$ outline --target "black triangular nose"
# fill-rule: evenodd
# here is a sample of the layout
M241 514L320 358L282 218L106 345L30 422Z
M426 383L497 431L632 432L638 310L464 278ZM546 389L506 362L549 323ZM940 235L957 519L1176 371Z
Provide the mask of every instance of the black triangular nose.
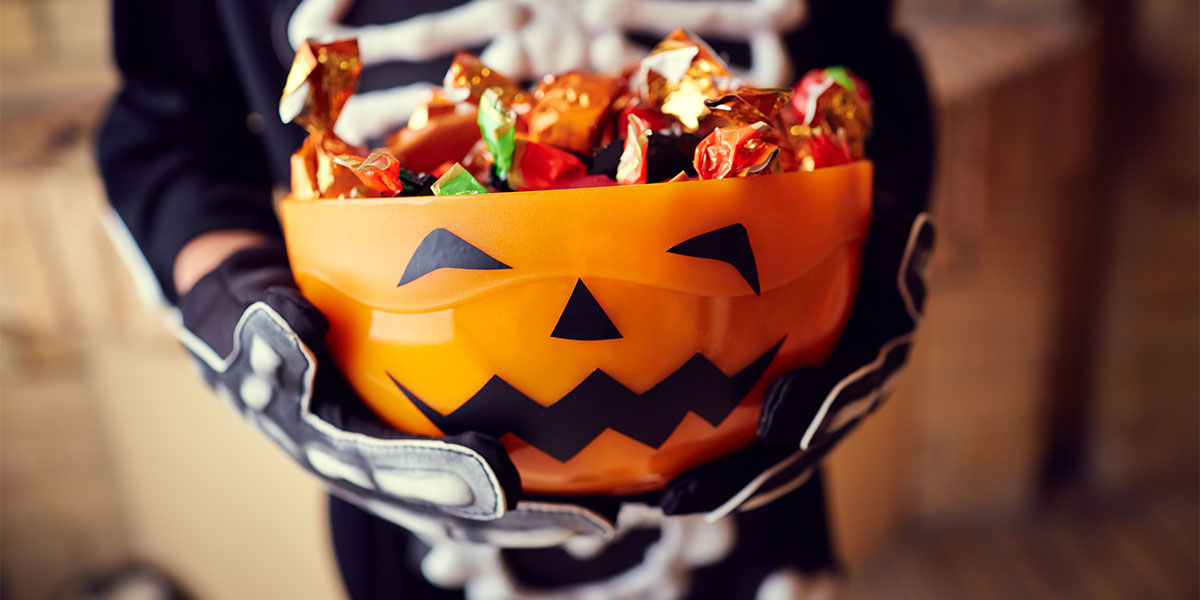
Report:
M618 330L582 281L578 280L570 298L557 323L551 337L574 340L601 340L618 339L622 337Z

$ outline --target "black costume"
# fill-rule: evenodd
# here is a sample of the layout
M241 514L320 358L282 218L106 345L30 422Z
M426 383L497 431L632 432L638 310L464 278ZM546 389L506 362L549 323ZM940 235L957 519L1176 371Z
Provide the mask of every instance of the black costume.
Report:
M285 185L289 177L288 158L305 137L302 128L278 120L277 105L293 52L287 41L286 24L298 0L221 0L174 3L116 0L114 6L116 60L125 80L98 141L100 164L111 203L141 250L168 302L180 306L186 325L221 358L231 351L229 333L256 294L288 278L277 250L241 254L180 299L170 279L175 256L188 241L208 230L245 229L280 235L271 200L272 185ZM926 249L928 233L908 233L908 224L927 202L932 155L929 103L919 65L907 42L890 30L891 1L847 2L811 0L806 24L785 37L797 75L816 67L844 64L872 87L874 123L866 154L875 162L877 221L895 213L901 225L891 238L871 232L858 305L832 361L850 366L869 363L892 332L892 313L862 303L890 292L872 289L868 279L874 268L879 281L895 283L897 263L904 278L909 267L898 254L871 262L871 246L903 249L919 238ZM762 508L736 514L736 542L720 559L695 568L687 590L695 598L753 598L762 578L787 567L810 573L834 567L818 473L798 488ZM428 584L418 565L429 550L421 538L335 497L329 505L334 543L347 588L353 598L456 598L463 593ZM558 547L502 550L502 559L510 575L527 589L540 590L609 577L633 567L662 534L649 527L629 529L605 550L581 559ZM766 444L720 462L707 472L685 474L665 492L638 499L671 515L710 511L727 496L725 488L709 484L714 471L757 473L781 461L793 448L763 425L759 431ZM349 25L390 22L463 4L455 1L403 2L357 0L342 19ZM396 63L366 68L361 88L378 89L412 81L440 81L452 56L423 63ZM300 337L319 355L320 318L298 304L303 300L277 296L270 303L294 326L297 320L315 323L308 336L297 327ZM744 65L747 55L745 43L705 37L735 65ZM338 425L371 419L361 410L328 407L323 417ZM831 375L808 374L775 387L811 385L828 389L844 372ZM615 522L619 508L611 499L589 498L580 503ZM867 384L875 388L904 361L907 345L894 355L880 354L889 369ZM805 409L784 403L775 405L771 418L783 422ZM849 430L849 426L821 442L828 448ZM657 40L630 33L631 39L650 46ZM911 281L913 296L924 296L918 280ZM225 370L211 374L210 383L221 383ZM328 369L320 377L337 379Z

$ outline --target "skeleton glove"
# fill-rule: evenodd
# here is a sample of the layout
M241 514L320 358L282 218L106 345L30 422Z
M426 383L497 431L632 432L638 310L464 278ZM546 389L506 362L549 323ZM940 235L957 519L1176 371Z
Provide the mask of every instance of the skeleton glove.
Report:
M499 441L473 432L435 439L400 434L380 421L354 395L324 350L322 341L329 327L326 318L296 291L282 244L239 251L202 279L179 301L183 322L179 338L196 359L205 380L222 399L274 441L295 461L318 477L334 493L380 516L417 530L452 535L473 523L498 519L514 506L520 488L519 477Z
M694 469L672 481L661 500L665 513L674 514L708 511L717 516L739 508L746 511L776 499L803 483L819 460L887 396L904 365L922 314L926 290L925 271L934 240L934 230L926 213L917 213L878 190L874 199L872 224L864 249L857 297L840 340L828 360L824 364L796 369L775 380L764 395L757 442L744 451Z

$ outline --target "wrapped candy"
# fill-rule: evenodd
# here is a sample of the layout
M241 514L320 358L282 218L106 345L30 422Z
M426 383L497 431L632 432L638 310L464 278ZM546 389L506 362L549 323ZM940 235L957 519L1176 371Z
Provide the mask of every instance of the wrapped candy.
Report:
M590 154L599 140L604 124L604 118L608 115L613 102L622 89L620 78L601 74L571 71L557 76L548 76L539 83L535 91L536 104L525 116L528 126L529 139L581 154Z
M489 193L487 189L459 164L455 163L431 185L432 194L438 196Z
M362 67L357 41L352 39L325 43L305 41L297 51L279 103L281 119L284 123L294 121L305 127L310 133L331 132L346 102L355 90Z
M647 137L646 160L646 182L651 183L665 181L682 171L689 175L696 175L693 162L697 144L701 141L702 137L696 134L681 133L669 131L656 131ZM603 174L615 179L625 150L625 138L614 142L601 149L591 159L588 173Z
M749 125L717 128L696 147L694 162L699 179L719 179L731 177L742 177L759 173L765 170L779 152L779 146L762 140L763 134L771 129L762 122Z
M387 150L409 169L417 171L431 171L442 163L461 161L480 139L480 131L476 121L475 111L469 112L455 112L433 116L420 128L404 127L389 135L385 140Z
M627 185L647 183L647 160L649 128L649 123L631 113L628 117L628 126L622 155L620 157L616 173L616 179L620 184Z
M333 161L337 164L348 167L351 171L363 184L385 196L393 196L404 192L404 185L401 179L401 168L396 158L384 152L371 152L365 159L351 155L342 155L334 157ZM413 174L408 173L411 180Z
M627 103L621 110L618 115L617 123L623 125L628 124L630 115L633 115L645 121L651 131L658 131L668 129L676 122L673 117L666 115L651 107L645 105L639 100L636 99Z
M478 56L465 52L457 54L444 80L445 89L432 89L417 105L406 126L386 137L386 148L374 151L345 142L334 133L334 126L363 69L355 40L303 44L299 49L280 101L280 117L303 124L310 136L292 157L294 198L357 198L436 193L440 195L546 189L740 177L767 172L807 170L844 164L863 157L864 141L871 122L871 98L867 85L842 66L811 71L792 89L737 87L730 71L709 46L681 29L664 38L643 60L614 75L573 71L543 78L531 92L482 63Z
M292 190L295 198L356 197L366 195L367 189L350 169L334 162L337 156L366 154L364 149L348 144L335 135L333 128L345 103L354 92L362 66L356 40L345 40L326 43L306 42L298 49L280 100L280 117L285 122L296 121L310 133L301 147L292 157Z
M708 45L679 28L658 44L641 63L634 82L643 99L663 113L677 118L685 130L689 132L698 130L700 119L710 111L703 101L720 97L731 81L731 72Z
M386 149L408 168L419 171L430 171L442 163L461 160L481 137L476 122L475 111L470 109L459 110L459 106L443 89L432 89L415 108L406 126L385 137Z
M482 137L492 158L497 177L502 180L507 179L509 171L512 167L515 147L515 132L516 114L501 102L502 90L499 88L488 88L480 97L477 121Z
M351 198L369 196L369 190L350 169L336 162L336 157L348 155L360 156L366 153L364 149L348 144L331 133L311 133L290 159L292 196L301 199L334 198Z
M811 138L824 134L844 141L850 158L854 160L863 158L865 139L871 124L871 98L869 89L864 82L844 67L838 66L809 71L795 86L792 105L799 116L799 123L791 127L789 132L793 138Z
M478 103L484 91L491 88L499 88L500 98L503 103L520 113L527 111L531 105L531 95L514 81L484 65L479 57L461 50L455 57L444 79L443 86L452 99L474 103Z
M459 162L465 169L478 179L489 176L492 170L493 164L493 158L484 141L480 139L471 148Z
M407 128L415 131L423 129L432 121L455 113L457 105L449 96L445 90L439 88L435 88L430 90L420 103L419 102L408 119Z
M576 180L586 175L587 169L583 162L573 154L548 145L521 139L517 139L512 157L512 167L507 178L507 184L511 189L519 191L556 189L568 182Z
M733 92L705 102L705 106L717 115L734 125L749 125L756 122L775 123L780 110L791 101L793 94L791 90L784 89L743 87Z
M799 170L810 171L814 169L848 164L854 160L852 152L847 142L843 139L820 129L817 129L809 132L803 142L796 150L796 156L799 161Z

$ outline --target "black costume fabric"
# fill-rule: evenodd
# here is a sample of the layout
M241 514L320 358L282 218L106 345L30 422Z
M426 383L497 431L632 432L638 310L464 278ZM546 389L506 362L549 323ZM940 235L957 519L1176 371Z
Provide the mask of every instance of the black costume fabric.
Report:
M271 204L271 188L289 182L289 157L305 137L301 127L280 122L276 106L293 56L285 28L300 0L213 0L209 2L161 2L153 0L113 0L115 58L124 80L98 140L99 163L111 203L143 253L168 303L179 301L170 277L176 254L188 241L207 231L244 228L279 236L279 226ZM907 42L891 30L891 0L810 0L805 25L784 37L797 77L809 69L843 63L870 84L875 119L866 154L875 162L875 185L914 213L924 209L928 197L932 155L930 105L919 63ZM736 515L739 542L721 562L694 571L689 598L752 598L763 576L785 565L808 573L833 566L819 472L797 490L764 507ZM334 545L351 598L458 598L462 593L429 585L420 575L419 562L428 549L408 532L337 499L330 502ZM454 0L405 1L357 0L350 5L342 21L349 26L392 22L466 3ZM360 90L367 91L419 81L439 82L452 58L448 55L422 63L394 62L365 69ZM542 551L506 550L513 572L528 579L535 573L518 565L558 560ZM747 66L749 53L746 43L706 36L706 40L736 66ZM524 581L534 587L590 578L610 567L597 564L553 570L564 582ZM651 536L626 535L629 545L652 543ZM649 47L657 37L631 34L633 40ZM770 463L750 457L741 459L756 469ZM690 512L683 503L666 512ZM750 286L757 279L743 272Z
M828 529L824 518L804 518L799 515L825 515L824 494L820 474L816 474L809 482L782 499L757 510L734 514L737 543L720 562L693 570L684 600L755 600L761 581L784 568L806 576L830 571L834 563ZM334 497L329 505L336 558L351 599L400 598L407 600L459 600L464 597L461 590L440 588L423 579L420 564L429 549L416 536ZM578 561L559 548L503 550L504 560L514 579L530 590L541 591L594 580L628 568L630 562L643 559L646 549L657 540L653 529L633 530L612 544L613 552L603 554L590 561Z

